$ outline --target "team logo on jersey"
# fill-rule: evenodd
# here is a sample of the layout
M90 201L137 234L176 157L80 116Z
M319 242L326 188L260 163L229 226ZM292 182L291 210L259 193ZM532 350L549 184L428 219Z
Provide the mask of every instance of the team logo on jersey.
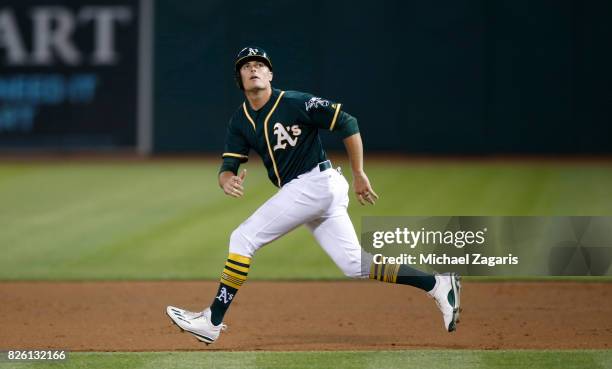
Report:
M225 287L222 287L219 294L216 298L218 300L225 304L226 304L232 300L234 295L230 293L227 293L227 291Z
M301 130L298 125L288 126L284 127L282 123L278 122L274 125L273 130L274 133L277 137L277 142L273 149L275 151L278 149L285 149L288 144L293 147L297 144L298 136L301 134Z
M309 101L305 102L305 106L307 113L310 109L314 108L325 107L329 106L330 102L327 100L317 97L312 97Z

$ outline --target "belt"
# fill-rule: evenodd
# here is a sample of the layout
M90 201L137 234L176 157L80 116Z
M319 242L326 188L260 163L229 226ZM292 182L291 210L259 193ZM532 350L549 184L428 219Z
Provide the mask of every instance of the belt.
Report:
M318 164L319 171L322 172L332 168L332 165L330 160L327 160Z

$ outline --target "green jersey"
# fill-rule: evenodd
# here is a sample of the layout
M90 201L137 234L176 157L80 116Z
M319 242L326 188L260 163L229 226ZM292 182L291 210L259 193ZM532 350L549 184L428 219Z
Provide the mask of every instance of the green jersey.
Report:
M319 135L319 129L334 131L344 138L359 132L356 118L341 110L343 105L302 92L273 89L271 97L263 107L255 112L246 100L233 115L228 125L223 156L223 163L219 172L230 171L236 174L240 163L247 162L250 150L257 152L262 159L267 170L269 179L277 186L281 187L299 175L308 172L321 162L327 160Z

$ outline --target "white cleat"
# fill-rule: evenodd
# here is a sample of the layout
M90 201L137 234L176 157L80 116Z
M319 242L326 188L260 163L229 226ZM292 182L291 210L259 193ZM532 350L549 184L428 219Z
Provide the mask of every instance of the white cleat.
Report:
M456 330L456 325L459 321L460 307L460 288L461 290L460 277L454 273L435 274L436 283L433 289L427 293L435 300L438 307L441 311L443 315L445 329L449 332L452 332Z
M219 336L221 332L228 327L222 323L216 326L210 321L211 314L210 307L201 312L193 312L172 306L169 306L165 309L167 314L174 324L175 324L183 331L190 333L200 341L206 343L207 345L213 343Z

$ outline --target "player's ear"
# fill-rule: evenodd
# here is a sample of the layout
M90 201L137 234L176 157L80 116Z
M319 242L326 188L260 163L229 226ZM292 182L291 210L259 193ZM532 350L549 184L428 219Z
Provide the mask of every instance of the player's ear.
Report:
M269 72L270 76L270 83L273 79L273 72L271 71Z

